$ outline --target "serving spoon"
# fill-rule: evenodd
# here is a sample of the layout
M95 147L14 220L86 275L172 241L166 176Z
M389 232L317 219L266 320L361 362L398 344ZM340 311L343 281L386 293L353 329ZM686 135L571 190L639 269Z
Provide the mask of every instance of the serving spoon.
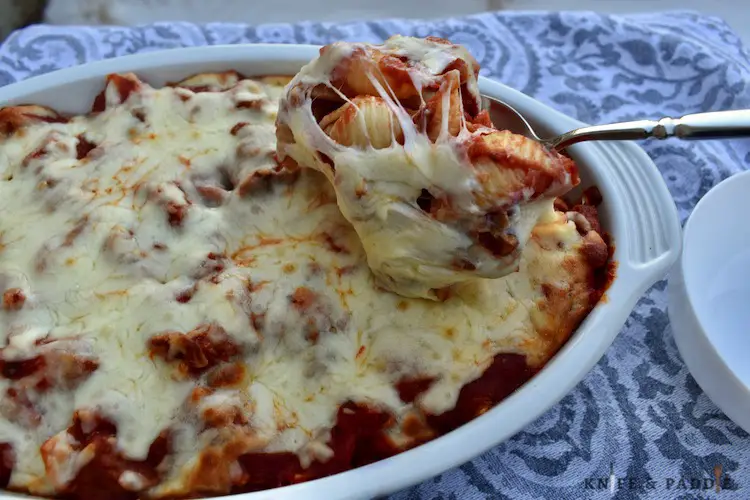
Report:
M650 138L663 139L674 137L685 139L721 139L737 137L750 137L750 109L734 110L689 114L679 118L664 117L658 120L640 120L582 127L547 139L540 138L524 117L512 106L500 100L486 96L482 96L484 106L489 112L491 120L496 126L538 141L548 148L560 151L578 142L597 140L636 140Z

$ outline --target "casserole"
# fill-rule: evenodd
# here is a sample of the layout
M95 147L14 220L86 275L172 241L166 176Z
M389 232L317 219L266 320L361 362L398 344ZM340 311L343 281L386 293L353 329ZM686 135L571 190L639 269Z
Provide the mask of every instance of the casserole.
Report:
M598 360L623 324L635 302L645 289L665 274L679 253L679 226L674 205L655 167L640 149L631 144L579 145L570 152L579 164L584 185L597 185L607 203L601 207L601 221L605 230L613 237L616 248L614 258L619 264L618 276L607 292L607 300L596 307L571 339L538 375L498 406L466 425L435 441L383 461L328 478L268 492L250 494L246 498L280 497L365 498L390 492L421 480L467 460L513 434L565 395ZM234 69L246 75L293 74L318 52L314 46L250 46L197 48L127 57L66 70L2 89L0 97L4 105L31 103L49 106L63 113L81 113L88 110L92 97L100 91L103 77L108 73L133 71L155 87L198 73ZM480 89L486 94L508 101L546 132L555 133L575 127L577 123L544 107L527 97L488 80L480 80ZM352 491L348 484L358 484L358 490Z

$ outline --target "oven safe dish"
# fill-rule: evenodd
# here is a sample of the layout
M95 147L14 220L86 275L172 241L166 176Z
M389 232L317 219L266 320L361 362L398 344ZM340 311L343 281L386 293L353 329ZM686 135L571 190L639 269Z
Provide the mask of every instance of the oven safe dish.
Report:
M5 214L0 225L4 240L0 284L6 343L0 352L0 437L9 487L36 493L91 498L107 492L157 498L217 494L282 486L364 465L415 446L478 416L530 377L551 357L602 295L614 272L599 230L596 203L589 196L569 209L551 197L522 254L519 270L501 279L466 282L443 292L439 303L379 291L351 227L339 215L336 198L318 174L276 160L273 123L285 78L271 77L253 81L232 72L196 75L174 86L155 90L132 75L111 75L87 116L65 117L43 107L7 107L0 111L7 161L0 189ZM519 148L503 146L491 153L519 155L525 170L537 167Z
M607 317L610 321L615 320L620 321L619 325L615 324L614 331L608 335L604 334L599 331L597 337L590 333L591 340L590 344L585 347L584 358L588 367L596 361L600 352L603 348L611 339L620 325L632 305L633 301L644 287L648 285L649 280L653 279L666 269L665 265L668 265L673 253L676 249L663 245L661 241L656 241L657 245L653 246L651 251L662 252L657 255L657 260L652 260L653 254L648 252L642 253L635 252L635 254L627 251L631 249L626 246L624 251L619 245L615 257L621 264L620 276L612 286L608 293L608 302L599 306L590 316L588 320L576 335L577 341L569 343L561 352L538 376L534 378L532 383L521 389L504 403L498 405L495 409L489 410L486 414L463 427L457 431L426 445L374 465L349 472L341 476L336 476L326 479L302 485L290 487L289 489L279 490L280 494L285 491L288 491L290 495L299 494L304 491L310 494L316 494L323 498L327 498L336 497L330 493L338 492L340 496L360 495L365 496L386 491L420 479L426 474L434 473L446 467L451 465L454 460L459 460L467 458L472 455L477 453L490 444L486 443L476 444L470 449L465 449L457 448L454 456L446 460L439 460L431 464L422 462L413 469L409 475L397 474L388 476L391 482L387 484L382 484L382 480L377 480L377 476L387 473L389 468L391 473L394 471L392 464L397 463L405 457L412 457L424 449L430 449L431 445L439 445L441 441L445 443L449 441L454 435L459 435L463 432L465 436L469 436L463 431L467 431L473 435L477 431L472 431L472 425L476 429L480 428L482 422L486 422L487 418L491 418L493 414L497 415L499 410L503 411L503 407L512 406L512 401L523 402L524 390L527 394L530 392L538 391L540 384L544 386L544 380L550 380L544 377L550 370L554 370L555 365L564 367L564 363L554 363L565 359L565 356L570 356L569 352L576 352L576 347L581 352L581 344L582 330L585 334L587 325L597 324L597 318L602 318L602 314L601 309L605 309L612 306L615 301L619 303L618 309L612 310ZM289 52L290 47L262 48L254 48L244 47L245 51L241 56L236 52L235 58L227 60L226 57L220 61L209 62L205 60L200 64L204 65L199 69L214 70L223 69L229 67L237 68L244 73L253 74L266 73L264 74L285 72L284 69L296 64L298 69L300 64L304 62L303 53L305 49L296 48L296 60L294 58L295 52ZM94 80L95 78L114 71L123 71L126 69L133 69L144 77L143 78L153 82L155 86L163 84L167 80L176 80L175 76L183 77L197 72L193 71L188 71L191 67L198 69L195 65L191 65L184 62L197 55L200 51L197 52L188 50L181 53L187 59L182 62L177 61L175 66L171 68L166 68L161 71L162 78L155 78L153 72L149 70L148 64L140 67L136 64L129 67L123 67L119 68L111 66L112 61L108 68L106 64L95 72L89 75L82 74L84 81L88 75L90 77L88 85L91 90L97 85ZM165 225L163 229L171 227L173 222L180 220L180 215L182 211L178 206L170 205L170 201L180 205L179 193L168 189L163 189L160 193L158 187L154 190L156 194L154 198L148 198L154 200L153 206L145 205L148 211L154 209L154 217L149 217L148 220L159 220ZM336 259L342 253L335 249L349 244L351 248L346 248L350 253L356 256L356 241L350 241L345 234L341 235L342 229L334 222L333 226L330 231L323 231L331 236L331 241L324 235L316 235L316 238L311 238L312 242L302 242L297 244L309 244L312 246L328 247L327 252L332 254ZM542 405L527 402L526 410L534 408L536 409L531 411L537 413L545 407L552 404L555 400L563 395L567 388L576 382L576 377L580 378L584 370L578 370L581 361L580 357L577 361L573 361L576 366L576 370L569 370L565 382L556 386L554 391L548 393L544 393ZM192 180L196 191L191 195L196 196L196 200L208 197L208 200L203 200L202 203L207 203L206 212L210 213L216 206L211 207L210 204L224 203L221 199L221 190L218 191L218 199L210 199L217 194L217 190L209 188L221 187L222 178L216 179L200 179L196 178ZM82 438L84 433L97 434L101 436L111 436L113 432L112 425L97 419L95 415L87 415L85 411L78 416L81 435L78 436ZM617 196L617 190L612 188L612 184L605 179L597 179L595 173L590 179L599 187L606 202L605 207L610 199L609 195L612 194L616 195L612 199L612 205L616 207L623 201L628 201L624 195ZM613 215L616 211L611 211L603 217L603 221L611 227L605 227L609 231L617 238L618 230L618 219L620 225L628 222L627 210L620 215ZM196 256L200 254L199 264L198 268L208 269L208 274L213 276L208 278L209 283L217 272L220 274L226 272L226 269L217 270L222 266L223 262L208 262L206 266L201 266L202 261L200 259L211 261L219 261L222 259L212 259L208 258L208 253L198 252L196 248ZM355 491L337 488L336 483L338 477L348 476L351 478L358 476L366 478L364 482L359 490ZM190 329L191 325L187 325L196 318L193 317L181 317L177 318L168 318L173 325L169 327L179 336L171 338L181 338L178 334L186 334L195 329ZM163 338L167 345L166 349L160 347L160 342L151 342L152 352L155 356L154 364L161 363L161 357L167 360L170 356L170 337ZM509 421L508 426L499 431L494 430L495 442L504 437L508 433L512 433L514 428L518 427L520 421L533 418L533 414L529 417L527 412L526 414L515 416L516 421ZM179 375L186 375L190 376L195 374L190 373L192 368L189 363L187 365L183 364L183 371L184 373L180 374L180 363L176 362L168 363L159 364L162 368L174 368ZM116 248L120 243L125 242L121 249L123 254L127 256L134 248L128 248L127 243L129 233L125 231L115 238L118 244L113 244L111 248ZM232 481L232 474L236 478L238 474L242 475L243 471L231 470L231 461L223 462L220 461L219 468L223 470L227 478ZM271 187L273 192L280 191L284 192L294 187L295 183L299 183L300 179L285 179L280 186ZM148 480L148 474L126 474L122 481L127 483L132 480L131 487L139 481L144 480L139 475ZM200 394L200 390L197 399L202 400L207 398L214 403L218 403L226 394L222 393L217 396L214 394ZM253 59L251 53L255 50L262 50L276 51L273 58L268 52L266 58L260 57L260 53L256 53L255 63L248 66L248 61ZM172 302L183 306L188 305L198 298L201 294L205 294L207 290L201 290L200 285L194 295L184 303L175 300ZM22 101L29 102L39 102L46 104L44 96L39 96L33 101L28 98L34 97L34 86L32 85L29 89L31 93L24 97ZM331 314L323 313L319 314L314 314L315 321L331 321L335 323L338 318L334 318ZM192 288L190 283L186 283L187 296L178 295L183 290L170 290L170 297L180 297L186 300ZM220 420L215 421L221 423L223 418L229 418L223 412L209 411L201 413L202 415L211 414L211 418L215 417ZM661 220L662 228L666 229L668 235L670 230L674 228L668 215ZM294 293L297 289L291 290L285 296L291 295L294 303L306 304L308 297L298 297L294 298ZM248 105L248 110L256 106L256 112L263 113L268 106L264 101L259 104ZM368 412L368 416L372 417L375 422L375 427L382 424L383 416L373 412ZM644 171L648 174L653 174L653 167L647 163L645 168L641 165L636 166L642 171L636 171L642 177ZM149 131L144 138L141 134L136 134L132 137L129 136L129 129L125 129L128 136L128 140L135 139L154 140L156 139L148 137ZM259 253L256 257L273 260L275 255L274 252L268 252L264 251ZM214 331L197 331L195 337L203 334L207 337L213 337L222 335ZM106 360L97 361L98 364L95 370L89 372L91 374L95 374L107 366ZM317 449L313 445L311 451L311 457L315 457L314 453L322 453L326 455L327 451L324 446ZM346 407L341 410L345 415L357 414L359 408L348 408ZM175 156L175 168L178 164L180 168L188 167L185 160ZM132 110L128 109L128 119L133 119L138 127L136 122L145 123L140 120ZM642 262L644 257L648 260L640 264L651 264L649 265L639 265L640 269L636 269L631 263L638 260L639 257ZM196 388L192 387L194 380L189 377L186 385L192 386L188 389L192 397ZM13 98L12 88L6 90L6 98L19 102L18 98ZM213 492L219 493L221 490L217 488L217 484L212 484L199 487L209 489L216 488ZM266 242L258 248L264 248L278 246L278 243L270 243L271 240ZM330 203L324 203L324 200L316 200L316 203L320 203L319 209L325 210ZM36 88L41 89L45 84L44 79L50 77L43 77L34 82L28 84L35 83L42 86ZM126 435L125 426L118 425L117 430L118 436L122 434ZM61 247L65 248L65 236L69 235L69 231L64 233L59 243ZM151 448L152 440L151 443L140 443L142 454L144 449ZM632 149L631 154L636 158L642 158L638 149ZM83 104L87 98L82 92L78 97L79 104ZM650 193L656 195L655 199L659 200L659 185L656 183L657 188ZM74 111L83 112L85 108L79 105L76 109L62 110L65 111ZM98 146L95 141L90 141L92 145L96 145L87 152L90 154L96 150ZM190 215L194 215L188 211L188 216L184 218L184 224L190 224ZM182 270L179 266L184 265L189 267L192 263L186 262L177 264L177 269ZM55 442L55 450L58 449L58 443L64 452L64 445L69 443L59 443ZM262 166L254 164L247 168L262 170ZM303 180L307 178L314 179L311 175L304 173L300 175ZM293 269L289 266L291 276L300 270L297 268ZM49 92L46 97L47 100L54 100L54 96ZM196 163L196 174L200 173L199 159ZM319 325L316 325L310 333L314 336L315 330L320 330ZM342 244L332 236L340 236L344 240ZM187 158L189 161L192 172L194 160L193 158ZM627 276L622 276L623 269L632 272ZM202 226L208 230L212 227L210 223L206 223ZM279 226L269 223L271 230L276 230ZM662 207L666 207L667 214L669 215L670 204L662 205ZM86 231L82 229L75 239L84 235ZM78 155L78 144L83 141L79 141L75 144L76 154L76 158ZM175 324L184 326L181 331L175 329ZM273 82L268 82L262 85L267 85L269 89L273 87ZM350 349L352 355L356 358L356 353L360 351L358 346L356 352ZM285 56L287 60L295 61L291 64L284 64ZM85 89L86 85L81 85L78 83L77 85L81 91ZM210 410L215 407L210 404L203 409ZM222 140L227 140L224 134L231 137L231 133L227 134L225 130ZM262 193L266 187L261 182L260 189ZM197 190L203 182L202 194ZM57 86L57 91L64 91L64 87ZM268 71L275 66L280 71ZM325 193L325 191L322 187L326 184L320 184L321 189L317 193L321 191ZM168 397L169 394L159 393L159 396ZM251 102L253 99L246 100L239 100L239 102ZM120 481L122 474L117 474L117 481ZM67 256L62 262L64 267L66 260L71 256ZM145 354L145 345L139 354ZM151 64L155 66L157 65L156 61L152 59ZM156 148L161 152L169 148ZM259 155L253 153L252 157L257 159ZM585 165L586 155L582 155L584 158L582 165ZM218 63L226 64L222 67L217 67ZM69 106L76 106L75 102L70 102ZM240 182L248 177L246 176L241 176ZM57 252L50 252L56 257L58 257ZM229 179L233 184L237 184L237 181ZM645 230L650 231L649 226L645 225ZM634 239L638 238L638 231L636 231ZM262 286L257 291L262 292L264 286ZM394 310L398 310L398 303L396 303ZM289 224L293 224L300 221L294 220ZM247 186L248 190L257 186ZM203 221L198 215L198 223ZM159 230L153 234L163 234ZM521 412L525 410L519 410L517 406L515 411ZM50 187L54 190L59 184ZM105 195L106 189L112 186L104 186ZM207 377L208 375L204 373L200 377ZM290 74L294 70L285 70ZM33 158L33 153L31 160L39 159L39 157ZM585 173L594 173L593 169ZM377 449L377 446L373 446L369 449ZM267 457L262 463L268 463ZM254 464L256 470L260 465ZM253 445L258 446L261 444L257 442ZM330 218L324 217L328 223ZM624 262L620 256L626 257ZM173 55L170 55L171 60L174 60ZM282 194L278 199L284 199ZM422 426L417 426L417 429L422 429ZM330 219L337 219L333 215ZM282 264L282 268L279 272L284 272ZM239 49L239 47L234 47L233 50ZM93 91L89 96L96 94ZM222 378L216 375L217 380ZM617 286L621 283L625 284L622 286ZM131 441L131 446L136 447ZM568 125L564 123L560 127ZM78 138L77 134L72 138ZM632 194L632 191L624 194ZM309 209L309 203L305 206ZM136 253L140 251L140 249L136 249ZM224 300L225 294L220 300ZM169 303L165 299L164 304ZM309 466L306 470L312 470ZM530 396L535 400L538 398ZM151 459L156 460L153 455ZM325 463L332 463L330 461L321 463ZM69 152L73 151L72 146ZM650 199L653 206L653 199ZM49 80L46 85L50 85ZM18 88L14 90L18 93ZM273 164L268 164L268 166L273 166ZM85 368L82 372L87 372ZM539 392L536 397L540 397ZM75 434L79 431L75 429ZM311 459L311 464L315 461ZM234 101L235 108L237 103ZM285 185L286 181L290 184ZM118 370L113 369L114 373ZM120 81L115 78L114 81ZM231 128L234 128L235 122ZM231 219L235 222L241 222ZM609 329L613 328L611 324ZM320 341L320 335L317 340ZM26 377L17 377L21 379ZM85 387L86 383L81 385ZM148 451L145 456L148 457ZM633 247L638 250L637 246ZM250 52L246 51L250 48ZM261 110L257 110L258 106ZM152 250L160 250L156 248ZM324 286L324 290L328 289ZM347 346L352 348L355 346ZM88 368L92 368L90 364ZM154 452L157 456L158 452ZM410 461L414 461L413 457ZM207 57L203 54L202 57ZM112 79L109 83L112 84ZM187 85L190 86L190 81ZM661 192L662 196L665 193ZM334 210L336 205L333 205ZM346 276L345 273L341 276ZM224 284L224 281L219 282ZM222 186L225 188L229 186ZM334 249L332 252L329 250ZM138 454L134 453L134 456ZM426 464L427 468L424 468ZM366 476L360 476L362 474ZM223 124L228 125L228 123ZM227 191L227 189L222 190ZM184 321L184 323L179 322Z

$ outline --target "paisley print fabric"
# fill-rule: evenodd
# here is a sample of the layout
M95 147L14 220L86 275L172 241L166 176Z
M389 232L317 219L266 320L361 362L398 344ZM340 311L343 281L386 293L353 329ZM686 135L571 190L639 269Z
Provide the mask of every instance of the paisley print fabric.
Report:
M418 36L437 35L468 46L481 63L483 75L497 79L585 122L601 122L733 108L750 108L750 57L738 38L723 21L684 11L655 15L616 17L590 13L488 14L436 21L398 20L336 24L305 23L252 26L224 24L157 24L135 28L34 26L14 33L0 49L0 85L75 64L144 51L196 45L263 42L324 44L336 40L380 41L395 33ZM517 436L473 461L426 482L393 495L392 500L644 498L750 498L750 437L720 412L698 387L679 357L666 312L666 281L661 281L642 298L607 355L572 393ZM750 141L683 142L672 140L642 144L660 168L684 220L701 197L721 179L750 167ZM720 468L721 492L711 484L717 464Z

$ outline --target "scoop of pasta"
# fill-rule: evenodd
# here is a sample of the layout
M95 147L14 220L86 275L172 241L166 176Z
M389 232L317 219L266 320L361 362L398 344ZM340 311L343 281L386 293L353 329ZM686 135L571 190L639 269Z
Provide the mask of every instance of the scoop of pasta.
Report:
M340 210L359 233L371 270L384 288L405 296L437 299L444 288L474 278L498 278L516 271L523 247L539 218L551 216L553 199L569 191L579 180L574 162L522 136L494 129L486 111L481 110L477 79L479 65L465 48L437 38L422 39L394 36L381 45L339 42L322 48L319 57L304 67L291 82L281 100L277 122L278 157L288 168L307 167L323 172L335 189Z

